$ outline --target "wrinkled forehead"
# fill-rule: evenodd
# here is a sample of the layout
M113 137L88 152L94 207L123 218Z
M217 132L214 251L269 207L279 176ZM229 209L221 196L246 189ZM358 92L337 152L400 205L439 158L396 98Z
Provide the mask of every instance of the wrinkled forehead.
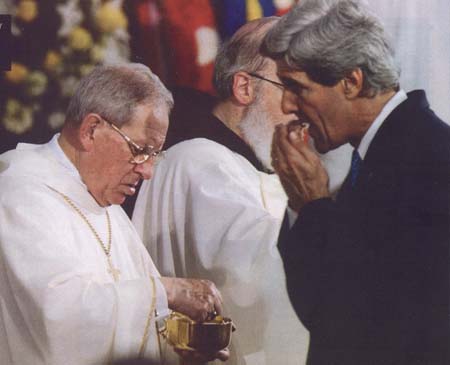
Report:
M163 145L165 140L168 128L169 122L169 110L166 106L162 105L152 109L152 113L147 120L145 126L145 131L146 137L152 141L152 145L159 148Z
M303 70L297 67L293 67L289 65L283 60L276 60L277 70L277 74L280 79L285 81L288 80L294 80L301 83L308 83L312 81L307 73Z
M127 129L132 130L139 140L137 142L143 145L151 145L155 147L160 147L164 142L167 133L169 118L169 108L163 103L157 105L148 104L144 105L140 105L135 108L133 118L126 125Z

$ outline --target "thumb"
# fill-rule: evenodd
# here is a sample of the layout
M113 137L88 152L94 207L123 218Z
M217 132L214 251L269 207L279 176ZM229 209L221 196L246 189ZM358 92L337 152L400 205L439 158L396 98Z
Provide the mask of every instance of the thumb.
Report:
M296 130L292 130L294 131L289 132L289 139L291 142L295 142L299 140L300 139L300 135L298 131Z
M297 129L296 130L290 131L288 137L290 143L296 148L298 148L298 146L302 144L301 131Z

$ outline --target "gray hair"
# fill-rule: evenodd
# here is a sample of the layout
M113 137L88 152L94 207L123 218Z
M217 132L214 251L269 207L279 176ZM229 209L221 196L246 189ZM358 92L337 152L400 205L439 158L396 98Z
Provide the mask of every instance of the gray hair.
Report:
M217 55L215 63L213 83L218 94L221 99L225 99L232 96L233 78L235 74L240 71L252 73L258 72L266 66L267 60L260 52L262 42L266 33L279 19L278 17L266 17L249 22L240 28L228 41L224 43Z
M173 106L173 97L157 76L151 72L147 66L136 63L123 63L98 66L89 74L81 80L69 104L66 114L66 124L73 126L79 126L87 114L96 113L120 127L130 121L137 106L143 104L151 104L155 106L166 105L169 111Z
M373 96L386 90L399 88L399 69L395 62L393 49L389 43L379 20L359 0L303 0L281 19L275 27L271 29L264 40L264 48L272 58L284 60L288 66L296 70L304 71L311 80L326 86L331 86L335 85L352 71L358 68L362 70L364 77L363 89L361 94L365 96Z

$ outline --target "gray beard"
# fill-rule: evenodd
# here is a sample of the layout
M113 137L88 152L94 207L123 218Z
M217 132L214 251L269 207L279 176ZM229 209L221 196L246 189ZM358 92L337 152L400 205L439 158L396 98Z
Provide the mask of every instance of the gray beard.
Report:
M268 114L264 109L258 99L254 105L250 106L239 126L246 141L250 146L258 159L267 170L274 171L271 162L271 146L274 130Z

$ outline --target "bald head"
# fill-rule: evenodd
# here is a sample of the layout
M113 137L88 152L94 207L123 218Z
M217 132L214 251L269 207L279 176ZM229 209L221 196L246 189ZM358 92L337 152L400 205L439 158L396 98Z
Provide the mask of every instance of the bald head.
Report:
M240 28L221 48L216 58L214 74L214 84L220 99L226 99L232 96L233 77L236 72L243 71L250 73L256 73L266 66L267 60L261 53L261 45L265 35L278 21L279 17L266 17L249 22Z

